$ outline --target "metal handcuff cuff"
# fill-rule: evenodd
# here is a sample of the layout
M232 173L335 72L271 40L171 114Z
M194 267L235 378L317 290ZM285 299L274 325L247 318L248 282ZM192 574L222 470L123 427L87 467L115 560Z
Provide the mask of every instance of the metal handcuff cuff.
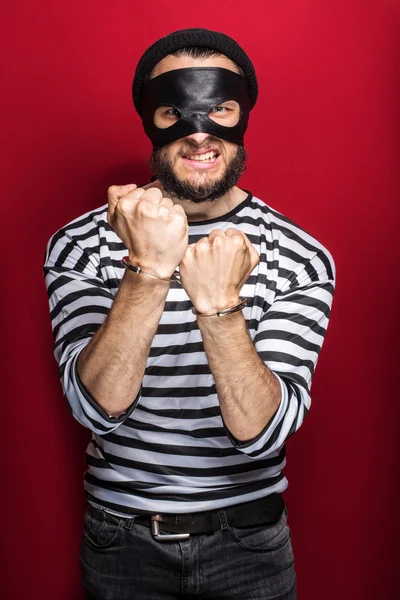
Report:
M176 281L182 286L180 279L179 272L175 271L170 278L168 277L162 277L154 275L142 270L141 266L136 266L131 264L128 256L124 256L121 261L123 266L128 269L132 271L140 274L147 275L153 278L165 281ZM201 316L206 317L216 316L221 317L244 309L247 304L247 298L241 298L241 302L234 306L211 314L199 313L193 306L192 313L197 316Z

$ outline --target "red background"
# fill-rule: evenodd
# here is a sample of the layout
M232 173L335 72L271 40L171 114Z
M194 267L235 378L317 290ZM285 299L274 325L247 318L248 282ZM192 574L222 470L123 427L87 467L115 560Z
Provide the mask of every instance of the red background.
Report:
M0 296L2 325L2 501L1 597L8 600L41 599L74 600L80 598L78 551L84 502L82 478L85 467L84 451L90 434L75 422L64 403L54 361L46 296L41 271L45 244L52 233L70 220L105 202L107 186L131 182L144 183L148 178L146 162L150 148L129 96L133 71L142 52L155 39L175 29L197 26L221 30L237 39L253 59L259 77L260 99L252 114L247 139L249 166L241 184L273 207L286 214L324 243L336 259L338 278L332 319L313 385L313 407L302 429L288 442L289 509L301 600L398 599L398 443L399 396L395 382L399 325L395 304L398 287L396 210L399 197L400 71L399 0L247 0L149 2L128 0L68 2L18 0L2 9L2 130L6 135L2 145L2 292Z

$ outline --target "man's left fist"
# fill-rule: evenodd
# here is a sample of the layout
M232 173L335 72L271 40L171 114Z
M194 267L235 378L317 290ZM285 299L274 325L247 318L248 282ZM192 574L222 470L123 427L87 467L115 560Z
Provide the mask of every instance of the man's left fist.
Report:
M225 232L219 229L212 230L207 237L201 238L198 242L188 245L184 256L179 266L181 281L183 287L191 300L194 307L200 313L210 313L225 309L239 303L241 289L253 270L259 263L260 257L245 234L238 229L228 228Z

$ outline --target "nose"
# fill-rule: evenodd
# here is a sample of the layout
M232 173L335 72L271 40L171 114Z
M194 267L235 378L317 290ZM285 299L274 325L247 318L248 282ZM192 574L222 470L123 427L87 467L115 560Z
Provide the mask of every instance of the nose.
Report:
M201 132L197 132L185 137L192 140L200 146L209 136L209 134L207 133Z

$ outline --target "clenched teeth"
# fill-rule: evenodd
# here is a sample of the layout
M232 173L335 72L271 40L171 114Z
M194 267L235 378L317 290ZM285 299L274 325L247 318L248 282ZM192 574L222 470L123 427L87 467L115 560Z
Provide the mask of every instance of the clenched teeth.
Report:
M187 156L184 158L195 161L208 161L215 160L218 156L218 154L212 151L213 152L208 152L203 154Z

